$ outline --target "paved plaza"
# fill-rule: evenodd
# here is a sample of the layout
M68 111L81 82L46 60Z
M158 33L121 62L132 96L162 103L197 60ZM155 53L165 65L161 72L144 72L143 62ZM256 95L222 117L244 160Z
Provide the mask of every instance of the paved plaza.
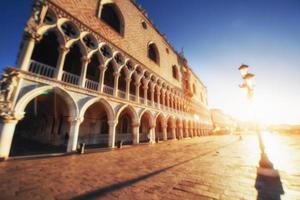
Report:
M245 135L241 141L235 135L200 137L149 145L141 145L108 151L89 153L82 155L72 155L57 157L17 160L13 160L0 163L0 199L6 200L15 199L58 199L147 199L198 199L202 200L215 199L256 199L258 195L262 196L266 193L271 192L275 199L286 199L295 200L300 199L300 136L274 134L265 136L267 151L275 167L280 173L280 180L262 181L261 177L257 176L257 165L259 158L257 139L255 135ZM259 188L259 194L256 189Z

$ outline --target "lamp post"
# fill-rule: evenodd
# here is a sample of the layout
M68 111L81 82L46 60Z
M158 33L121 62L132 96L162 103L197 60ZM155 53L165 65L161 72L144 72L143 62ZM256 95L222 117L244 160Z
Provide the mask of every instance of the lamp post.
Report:
M248 106L251 106L253 102L252 103L254 90L253 78L256 76L253 74L249 73L249 66L244 64L243 64L238 68L244 81L243 83L238 86L246 93L248 101L250 105ZM258 139L260 150L260 156L259 167L265 169L273 169L273 165L269 159L268 158L267 154L265 153L265 149L262 137L260 131L259 131L257 123L255 121L255 126L256 132ZM271 175L277 175L277 173L269 172L266 173L271 173ZM265 173L267 171L261 170L262 171Z

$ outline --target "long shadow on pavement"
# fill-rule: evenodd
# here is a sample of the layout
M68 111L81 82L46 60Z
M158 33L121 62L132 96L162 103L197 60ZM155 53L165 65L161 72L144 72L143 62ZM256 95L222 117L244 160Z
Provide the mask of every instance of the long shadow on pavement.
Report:
M80 195L76 197L72 198L72 200L89 200L93 199L98 198L114 191L116 191L134 184L140 181L144 180L173 168L199 158L200 157L204 156L216 151L217 150L225 147L231 145L237 141L235 141L228 144L220 146L219 147L209 151L205 152L194 157L164 168L157 170L142 176L121 182L110 185L84 194Z

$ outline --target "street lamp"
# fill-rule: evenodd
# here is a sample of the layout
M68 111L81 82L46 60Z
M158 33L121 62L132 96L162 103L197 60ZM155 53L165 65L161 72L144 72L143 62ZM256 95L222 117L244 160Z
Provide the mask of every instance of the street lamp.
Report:
M243 64L238 68L244 81L243 83L238 86L246 93L249 103L252 104L253 95L254 91L254 83L253 78L254 80L255 75L248 72L249 70L249 66L244 64ZM260 158L259 165L262 168L273 169L273 165L270 160L269 160L267 155L265 152L264 144L262 138L261 134L259 130L256 122L255 121L256 131L258 138L261 156Z

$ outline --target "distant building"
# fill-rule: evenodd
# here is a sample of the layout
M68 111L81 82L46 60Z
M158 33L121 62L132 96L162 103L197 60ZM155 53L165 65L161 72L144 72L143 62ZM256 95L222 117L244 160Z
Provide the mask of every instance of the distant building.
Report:
M232 133L236 130L237 126L237 121L233 118L230 116L226 114L220 109L210 109L211 114L211 118L213 123L214 130L213 128L213 134L228 134Z
M19 151L18 147L28 144L32 146L36 145L41 152L45 146L48 151L75 151L79 143L85 143L89 146L100 147L104 146L112 148L121 141L128 144L136 144L155 141L205 135L213 128L207 102L207 89L190 68L183 54L177 53L167 40L165 36L158 31L142 9L131 0L40 0L35 2L32 13L25 28L24 35L19 53L17 65L6 70L1 81L1 114L0 157L6 158L10 155L17 155L25 149Z

